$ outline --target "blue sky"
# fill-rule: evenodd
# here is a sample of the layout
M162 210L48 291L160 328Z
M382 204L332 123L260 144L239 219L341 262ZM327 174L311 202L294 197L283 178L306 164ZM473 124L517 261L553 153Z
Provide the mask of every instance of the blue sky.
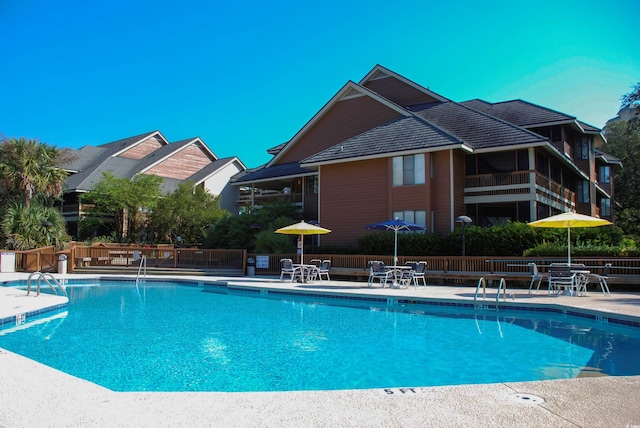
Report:
M36 138L61 148L97 145L158 129L171 141L200 136L219 157L237 156L250 168L270 160L266 150L291 138L348 80L358 81L378 63L456 102L476 98L492 102L522 99L575 116L599 128L618 112L621 97L640 81L640 45L637 34L640 0L423 1L255 1L229 2L190 0L173 1L121 0L100 1L0 0L0 136Z

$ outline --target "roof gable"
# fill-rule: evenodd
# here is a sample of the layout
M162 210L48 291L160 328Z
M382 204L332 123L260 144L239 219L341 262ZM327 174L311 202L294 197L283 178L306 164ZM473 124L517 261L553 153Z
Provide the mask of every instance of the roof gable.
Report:
M322 142L327 144L323 147L312 147L300 153L307 153L299 157L286 155L308 134L326 117L330 115L331 111L340 103L365 98L374 102L382 110L389 111L384 121L400 116L409 116L410 112L403 108L370 90L351 81L349 81L323 107L292 139L279 149L275 157L266 165L269 166L281 163L288 163L294 161L299 161L313 153L320 151L337 142L325 140ZM360 114L364 117L367 116L367 112L360 112L358 108L352 108L350 109L352 115ZM352 131L347 127L341 129L345 132ZM373 120L370 114L368 118ZM354 135L350 134L347 138Z
M376 65L359 83L362 86L366 87L399 105L404 106L434 102L441 102L448 101L448 99L380 65Z

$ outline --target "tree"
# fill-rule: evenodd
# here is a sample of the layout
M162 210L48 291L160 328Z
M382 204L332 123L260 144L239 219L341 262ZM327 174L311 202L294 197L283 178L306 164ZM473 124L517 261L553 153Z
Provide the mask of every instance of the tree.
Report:
M624 166L614 176L616 202L621 205L621 209L616 210L616 222L626 233L640 235L640 120L637 115L629 121L617 120L609 123L604 130L607 140L604 151L619 158ZM640 105L640 83L637 83L632 92L622 97L622 108L635 106L637 112Z
M137 241L137 232L143 228L147 220L147 216L155 207L161 195L160 186L163 179L155 175L137 174L132 179L126 178L119 178L108 172L104 172L103 177L92 190L86 193L83 199L94 205L91 209L92 216L113 221L118 238L123 239L132 238L134 242Z
M297 207L289 201L276 201L264 205L258 209L254 209L241 215L222 218L209 228L205 242L205 248L222 248L245 249L252 251L256 245L256 236L260 233L273 233L279 227L296 222L300 217ZM261 245L280 245L272 243L267 244L267 239L261 238ZM282 224L282 218L288 219ZM291 241L291 237L283 237Z
M66 232L66 224L59 211L52 207L48 207L38 204L25 205L19 202L10 207L6 212L2 220L1 226L4 237L4 243L3 247L16 250L27 250L43 246L54 246L59 249L65 247L69 238Z
M0 145L0 174L3 186L7 189L12 189L20 195L24 205L28 207L35 195L42 194L46 197L59 197L62 193L62 186L67 175L65 171L57 166L70 157L66 152L33 139L17 138L3 140Z
M206 191L203 186L197 186L192 182L185 182L179 184L177 189L160 200L150 216L150 227L154 236L154 242L175 242L176 236L181 236L183 243L203 243L208 227L220 219L231 214L219 206L219 198Z
M630 93L623 95L621 99L622 101L622 108L629 107L635 107L636 113L640 107L640 82L635 85Z

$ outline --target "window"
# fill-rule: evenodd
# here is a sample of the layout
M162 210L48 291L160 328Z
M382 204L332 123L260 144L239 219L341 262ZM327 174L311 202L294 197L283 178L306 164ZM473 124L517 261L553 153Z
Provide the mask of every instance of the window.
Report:
M576 159L588 160L590 152L590 141L588 137L576 138L576 145L575 149L576 153Z
M589 197L590 185L589 181L581 180L583 181L578 181L577 186L577 198L579 203L589 203L590 199Z
M426 210L414 210L416 211L408 210L402 211L393 211L393 218L397 218L408 222L417 224L422 226L426 226Z
M598 179L600 183L610 183L610 166L606 165L604 166L600 166L599 169Z
M306 193L309 194L317 194L318 192L318 177L316 174L315 176L307 177L306 180Z
M420 184L425 184L425 159L424 154L418 154L416 155L400 156L392 158L393 176L393 185L396 186Z
M600 203L600 215L608 217L611 216L611 200L608 198L601 198Z

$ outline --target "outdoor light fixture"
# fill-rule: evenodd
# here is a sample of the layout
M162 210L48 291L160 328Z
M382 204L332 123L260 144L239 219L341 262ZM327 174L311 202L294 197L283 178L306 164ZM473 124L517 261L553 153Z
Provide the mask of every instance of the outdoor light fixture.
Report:
M49 221L45 221L42 223L42 227L43 226L47 228L51 227L52 225L53 227L53 223Z
M465 215L462 215L457 217L456 222L461 223L462 227L462 255L464 258L465 254L465 229L467 224L471 224L473 220L469 217Z

